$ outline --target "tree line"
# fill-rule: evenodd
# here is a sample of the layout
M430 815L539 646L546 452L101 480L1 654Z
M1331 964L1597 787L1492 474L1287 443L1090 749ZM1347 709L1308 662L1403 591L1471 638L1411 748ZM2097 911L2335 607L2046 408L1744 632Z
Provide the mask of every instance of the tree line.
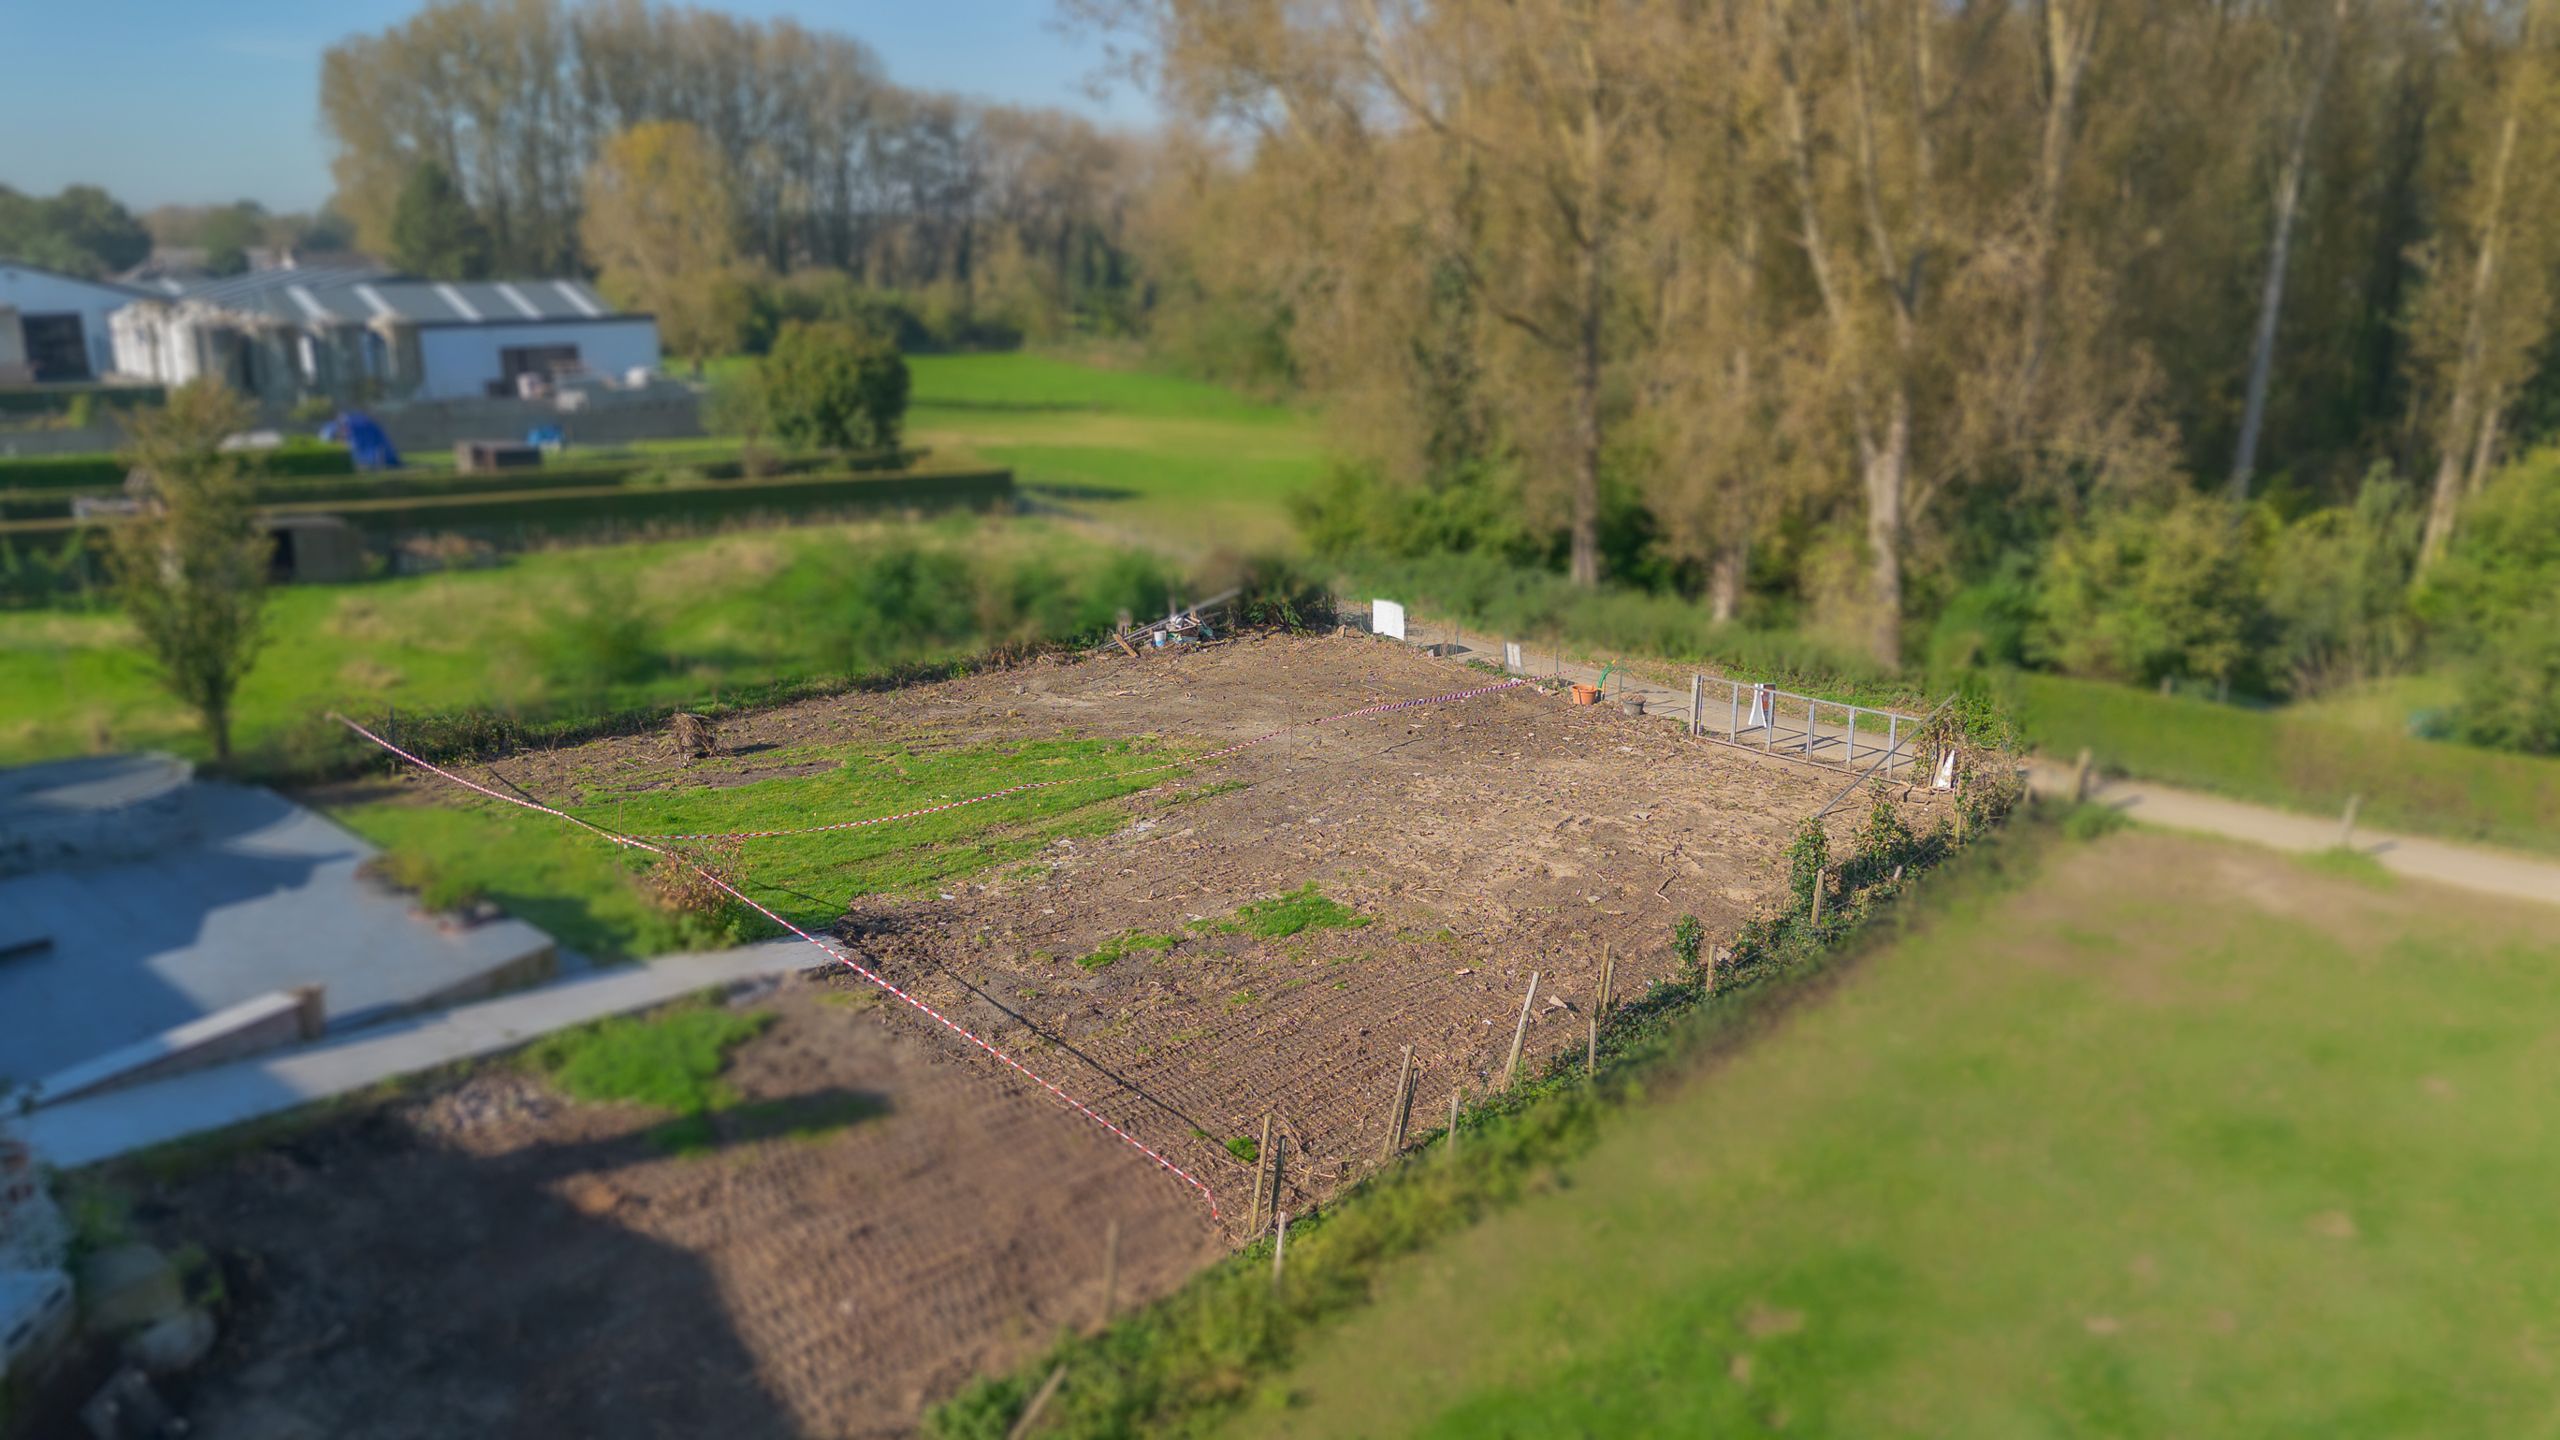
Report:
M665 151L695 146L711 157L718 215L740 276L825 271L876 291L904 292L945 319L989 311L1036 335L1071 325L1108 331L1128 329L1129 262L1119 229L1135 181L1137 144L1065 114L980 104L897 86L861 41L796 25L626 0L445 0L386 30L335 44L322 60L320 102L342 208L366 249L442 277L578 272L591 262L590 176L619 139L654 132L658 159L625 153L625 161L666 165ZM703 191L667 191L671 204L701 209Z
M1161 325L1214 313L1218 332L1328 399L1356 469L1337 477L1311 513L1319 540L1412 550L1471 548L1697 596L1714 611L1823 617L1895 664L1939 616L2000 610L2023 584L2034 614L1998 631L2080 668L2144 681L2183 675L2299 693L2381 663L2413 616L2410 581L2440 564L2502 460L2552 429L2554 280L2560 280L2560 28L2542 0L1325 0L1072 0L1088 21L1139 41L1137 68L1185 140L1167 160L1148 257ZM2119 614L2144 584L2182 588L2180 611L2266 632L2290 604L2361 628L2284 645L2143 634L2152 617ZM2328 564L2355 604L2271 590L2271 545ZM2245 608L2214 601L2214 565L2230 562L2253 589Z

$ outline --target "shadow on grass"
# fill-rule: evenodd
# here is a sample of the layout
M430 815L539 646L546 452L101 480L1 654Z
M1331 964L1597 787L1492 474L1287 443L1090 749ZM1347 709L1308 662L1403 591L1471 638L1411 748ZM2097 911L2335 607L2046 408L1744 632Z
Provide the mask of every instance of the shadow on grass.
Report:
M889 1114L893 1108L887 1096L873 1092L833 1089L763 1101L740 1102L670 1119L646 1132L652 1145L673 1154L698 1154L779 1138L807 1141L822 1139L853 1126Z

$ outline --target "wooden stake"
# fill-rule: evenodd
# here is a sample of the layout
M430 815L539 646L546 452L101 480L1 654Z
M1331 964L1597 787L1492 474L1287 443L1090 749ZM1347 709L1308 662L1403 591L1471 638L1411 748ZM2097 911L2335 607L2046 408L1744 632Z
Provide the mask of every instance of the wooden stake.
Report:
M1266 1114L1262 1122L1260 1143L1256 1151L1252 1201L1249 1228L1251 1233L1259 1234L1262 1228L1265 1185L1265 1179L1270 1166L1272 1153L1271 1116Z
M1693 737L1701 733L1703 707L1703 675L1693 673L1689 722L1689 734Z
M1106 1224L1106 1249L1100 1317L1101 1324L1107 1328L1111 1321L1115 1307L1117 1274L1119 1266L1120 1236L1119 1222L1115 1218Z
M1450 1102L1449 1118L1447 1134L1449 1151L1454 1156L1457 1150L1463 1085L1453 1086Z
M1586 1078L1596 1077L1596 1048L1598 1020L1596 1010L1587 1020Z
M1279 1288L1282 1280L1285 1255L1286 1236L1289 1222L1289 1214L1285 1210L1278 1212L1272 1278L1272 1284L1275 1291Z
M1595 1015L1605 1016L1612 1006L1614 991L1614 955L1612 946L1604 944L1604 963L1599 992L1595 1007Z
M1029 1434L1041 1411L1062 1385L1066 1374L1066 1366L1062 1364L1054 1369L1027 1405L1008 1433L1008 1440L1019 1440Z
M2072 786L2072 800L2076 804L2087 800L2093 761L2092 750L2084 746L2078 753Z
M1533 972L1515 1028L1515 1032L1505 1070L1505 1083L1506 1087L1516 1082L1517 1071L1525 1037L1525 1030L1540 978L1540 972Z
M1709 997L1714 994L1720 969L1726 953L1725 948L1721 946L1710 946L1708 955L1705 992Z
M2351 794L2345 808L2340 841L2341 848L2352 848L2354 833L2361 801L2361 794Z
M1811 923L1818 927L1821 921L1828 876L1826 871L1817 871L1816 882L1812 893L1811 908Z
M1413 1046L1403 1046L1401 1067L1397 1080L1386 1130L1386 1138L1381 1157L1382 1162L1393 1158L1402 1149L1405 1127L1405 1119L1409 1109L1413 1062Z

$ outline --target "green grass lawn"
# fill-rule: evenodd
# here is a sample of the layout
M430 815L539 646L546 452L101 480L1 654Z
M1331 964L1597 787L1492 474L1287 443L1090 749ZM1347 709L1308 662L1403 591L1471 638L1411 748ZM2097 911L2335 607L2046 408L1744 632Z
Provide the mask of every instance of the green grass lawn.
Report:
M744 784L596 792L569 811L607 828L638 835L802 828L887 815L1035 781L1081 781L874 828L743 842L734 850L692 848L760 902L804 927L823 927L863 893L912 895L1031 856L1059 839L1107 833L1128 823L1118 798L1186 774L1180 768L1117 780L1117 774L1179 757L1166 747L1097 740L1057 740L918 751L874 745L815 746L758 756L760 763L799 765L834 760L834 769ZM654 857L604 842L562 823L493 802L423 803L405 799L344 806L334 816L390 852L392 873L438 908L487 897L584 953L612 960L718 945L779 932L744 909L716 918L669 911L644 881Z
M234 736L254 767L289 766L294 747L329 738L319 715L334 708L367 717L488 705L527 714L599 713L648 704L705 703L720 695L972 655L997 642L1054 638L1108 624L1117 607L1160 605L1165 580L1157 565L1045 522L957 517L931 522L840 525L524 554L496 567L346 586L286 586L271 592L267 644L239 695ZM0 764L99 750L161 747L200 757L208 752L190 716L158 687L114 610L0 611Z
M1060 504L1151 541L1189 552L1249 552L1295 545L1285 501L1320 475L1322 460L1319 427L1301 410L1256 402L1214 385L1135 370L1106 368L1036 353L910 356L913 390L908 440L943 453L963 448L1015 470L1018 482L1038 498Z
M1708 1072L1620 1118L1530 1199L1384 1273L1375 1303L1324 1333L1233 1427L1250 1435L1518 1437L1607 1435L2508 1435L2549 1433L2560 1332L2560 1223L2546 1200L2560 1176L2546 1114L2560 1068L2547 1017L2560 1008L2560 946L2548 915L2203 841L2138 830L2066 847L2032 886L1961 887L1927 922Z

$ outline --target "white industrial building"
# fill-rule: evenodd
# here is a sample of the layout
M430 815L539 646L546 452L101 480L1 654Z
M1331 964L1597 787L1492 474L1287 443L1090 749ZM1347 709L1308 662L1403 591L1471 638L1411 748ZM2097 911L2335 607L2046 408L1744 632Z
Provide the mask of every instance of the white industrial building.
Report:
M559 280L448 283L405 279L366 269L278 269L177 288L175 292L134 294L112 317L113 367L123 375L177 385L210 373L266 405L282 407L313 395L347 403L502 396L591 376L620 381L658 368L662 356L654 318L616 313L582 282Z
M142 291L111 283L87 280L0 258L0 383L84 381L103 377L114 368L110 316L143 295Z

